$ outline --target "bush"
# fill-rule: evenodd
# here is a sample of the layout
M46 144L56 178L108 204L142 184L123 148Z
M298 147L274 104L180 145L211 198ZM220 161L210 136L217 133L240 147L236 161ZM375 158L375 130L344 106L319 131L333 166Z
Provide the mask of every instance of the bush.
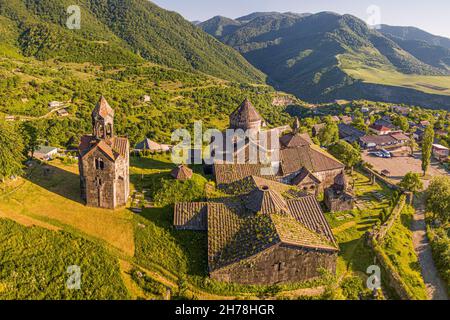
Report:
M448 291L450 294L450 240L447 233L445 229L440 228L438 229L429 229L428 233L430 237L433 256L436 265L444 281L446 282Z

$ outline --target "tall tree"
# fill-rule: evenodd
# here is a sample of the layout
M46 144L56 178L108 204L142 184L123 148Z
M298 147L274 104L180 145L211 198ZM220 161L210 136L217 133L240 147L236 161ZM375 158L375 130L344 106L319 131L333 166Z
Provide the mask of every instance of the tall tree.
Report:
M415 139L414 140L414 136L411 134L409 141L408 140L407 145L410 149L410 155L413 156L416 149L417 149L418 145Z
M2 120L0 120L0 180L3 181L11 177L11 176L18 175L22 173L22 161L24 160L23 153L23 144L21 136L14 130L13 126L9 124Z
M433 213L434 217L440 219L444 222L449 221L450 215L450 178L447 176L438 176L433 179L428 188L426 193L427 199L427 210Z
M430 125L426 127L424 134L422 145L422 168L424 176L425 176L427 171L430 164L432 152L432 146L434 141L434 137L435 135L433 127Z
M33 157L34 153L38 146L38 129L34 123L28 121L26 122L25 122L21 125L21 129L24 145L25 156L29 156L31 158Z

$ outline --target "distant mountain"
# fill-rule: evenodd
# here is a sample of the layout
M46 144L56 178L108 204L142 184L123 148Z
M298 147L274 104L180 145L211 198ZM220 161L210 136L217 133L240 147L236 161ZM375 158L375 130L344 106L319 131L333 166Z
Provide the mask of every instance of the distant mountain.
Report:
M216 17L200 24L203 29L221 41L237 49L251 63L269 76L269 81L277 88L295 94L300 98L315 102L331 101L335 99L371 98L384 101L424 104L431 106L442 105L450 107L450 78L444 77L449 75L449 56L446 47L436 46L414 39L398 37L398 29L395 35L383 31L388 30L386 26L379 32L368 27L365 22L351 15L341 15L331 12L323 12L315 14L278 13L274 12L263 13L259 12L235 19ZM439 85L425 83L429 76L442 76L435 78ZM444 39L439 39L440 43L445 43ZM432 99L435 93L437 100Z
M381 27L378 31L384 34L389 34L403 40L413 40L422 41L432 46L437 46L444 47L450 50L450 39L443 37L434 35L415 27L405 27L397 26L381 25Z
M240 22L235 20L220 16L216 16L211 19L205 22L198 24L204 31L218 38L221 38L230 34L231 34L241 26Z
M0 51L12 53L15 49L17 53L42 59L56 59L69 62L91 62L103 64L132 64L144 59L158 64L183 70L198 71L225 79L246 82L263 82L265 77L262 73L249 64L239 53L218 41L184 19L177 13L166 11L146 0L26 0L0 0L0 30L7 30L0 34L1 46ZM66 21L69 16L65 10L75 2L81 7L81 30L71 30L66 27Z

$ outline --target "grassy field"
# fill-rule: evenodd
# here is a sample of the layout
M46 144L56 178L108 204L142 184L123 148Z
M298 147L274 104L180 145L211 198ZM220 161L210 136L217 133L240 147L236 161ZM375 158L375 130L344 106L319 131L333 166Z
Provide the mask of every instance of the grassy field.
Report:
M441 95L450 95L450 76L429 76L409 74L404 74L395 70L393 67L389 68L385 66L375 65L377 66L368 66L355 59L344 56L340 56L339 59L342 70L350 76L367 83L377 84L391 86L395 86L413 89L427 93Z
M0 219L0 299L126 299L130 297L119 273L119 266L117 260L106 251L104 247L84 239L65 232L47 230L40 227L25 227L6 219ZM80 266L81 277L80 290L69 289L66 284L72 274L67 272L68 266Z
M382 211L390 209L389 196L391 192L385 187L379 184L371 185L369 178L356 171L353 177L355 181L355 193L359 202L363 201L360 207L348 212L334 213L330 213L326 215L335 236L339 244L340 251L338 259L337 272L340 278L351 275L359 276L365 281L367 277L366 271L368 267L374 263L374 254L366 244L364 234L380 221L379 218ZM387 196L386 198L380 201L373 196L373 192L378 192Z
M275 297L293 299L305 296L318 296L322 293L323 280L274 286L247 286L215 282L207 276L207 238L204 232L176 231L172 226L174 201L197 201L205 199L204 188L210 177L203 175L199 169L194 167L194 178L186 184L169 178L169 173L174 166L168 153L149 157L131 158L130 176L132 190L140 191L147 190L146 197L150 197L154 207L144 209L141 214L133 214L129 209L107 210L86 207L79 199L79 185L77 165L66 165L57 159L43 166L34 166L25 179L21 178L3 185L0 200L0 217L13 220L30 230L39 229L56 235L63 234L79 239L84 238L106 251L118 268L120 276L131 298L160 299L167 298L169 290L171 298L227 299L238 298L252 299ZM341 249L338 261L338 276L342 279L357 275L364 281L366 268L373 263L373 254L364 244L363 234L379 221L380 212L389 207L389 196L380 202L371 195L375 191L388 195L390 191L379 185L370 185L369 179L360 173L355 173L355 185L357 197L366 199L357 204L361 207L350 212L327 214ZM63 254L56 250L55 255Z
M34 219L67 230L72 230L80 233L85 236L100 240L118 250L125 255L132 256L134 252L134 243L132 219L132 213L127 209L113 211L93 208L88 208L82 203L80 197L78 171L77 165L65 165L57 159L46 166L47 170L40 166L33 168L27 178L19 178L17 189L13 193L0 196L0 211L2 216L19 219L23 217Z

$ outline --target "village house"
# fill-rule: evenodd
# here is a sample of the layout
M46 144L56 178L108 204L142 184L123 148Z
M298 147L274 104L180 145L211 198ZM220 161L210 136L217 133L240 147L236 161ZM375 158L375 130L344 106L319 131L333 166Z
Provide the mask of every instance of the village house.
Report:
M371 124L373 125L369 126L369 130L377 135L387 135L392 132L393 132L393 129L383 125L379 124Z
M401 132L397 132L384 135L367 135L360 138L360 145L365 149L370 149L390 147L398 147L404 145L409 141L409 137Z
M392 112L403 115L404 116L408 116L410 114L411 110L411 108L403 106L392 106L391 108Z
M64 108L62 109L60 109L56 111L58 115L58 116L63 117L65 117L69 116L69 115L68 111Z
M447 161L449 157L450 153L450 152L449 148L439 144L433 144L432 149L433 156L439 161Z
M424 129L432 123L428 122L430 121L424 120L419 122L419 126Z
M360 138L366 135L366 133L350 125L348 125L341 123L343 124L338 124L339 132L339 138L351 144L355 142L358 142Z
M134 151L141 152L141 151L160 152L166 152L171 150L172 146L170 145L164 144L160 144L147 138L143 138L145 139L138 143L137 143L134 149Z
M416 141L421 142L423 140L424 134L424 129L417 127L413 134L413 136Z
M301 194L294 187L250 175L238 184L242 187L239 195L222 200L192 203L176 203L174 210L174 228L180 230L207 231L208 270L210 277L219 281L243 284L269 285L302 281L319 278L321 268L335 274L338 248L330 227L315 196Z
M321 124L317 124L313 126L312 131L313 137L315 137L319 135L320 131L326 127L326 124L324 123L319 123Z
M114 133L114 111L103 96L102 96L96 106L92 113L92 118L93 134L82 136L79 148L79 164L81 196L88 206L112 209L125 205L129 196L129 143L127 138L117 137Z
M55 108L63 107L65 105L64 102L56 101L52 101L48 103L48 106L50 109Z
M39 145L34 152L33 155L34 158L45 161L51 160L55 157L56 157L58 153L58 149L55 147Z
M352 123L353 122L353 118L350 116L346 116L344 115L340 117L340 118L342 122L343 123L348 125Z

